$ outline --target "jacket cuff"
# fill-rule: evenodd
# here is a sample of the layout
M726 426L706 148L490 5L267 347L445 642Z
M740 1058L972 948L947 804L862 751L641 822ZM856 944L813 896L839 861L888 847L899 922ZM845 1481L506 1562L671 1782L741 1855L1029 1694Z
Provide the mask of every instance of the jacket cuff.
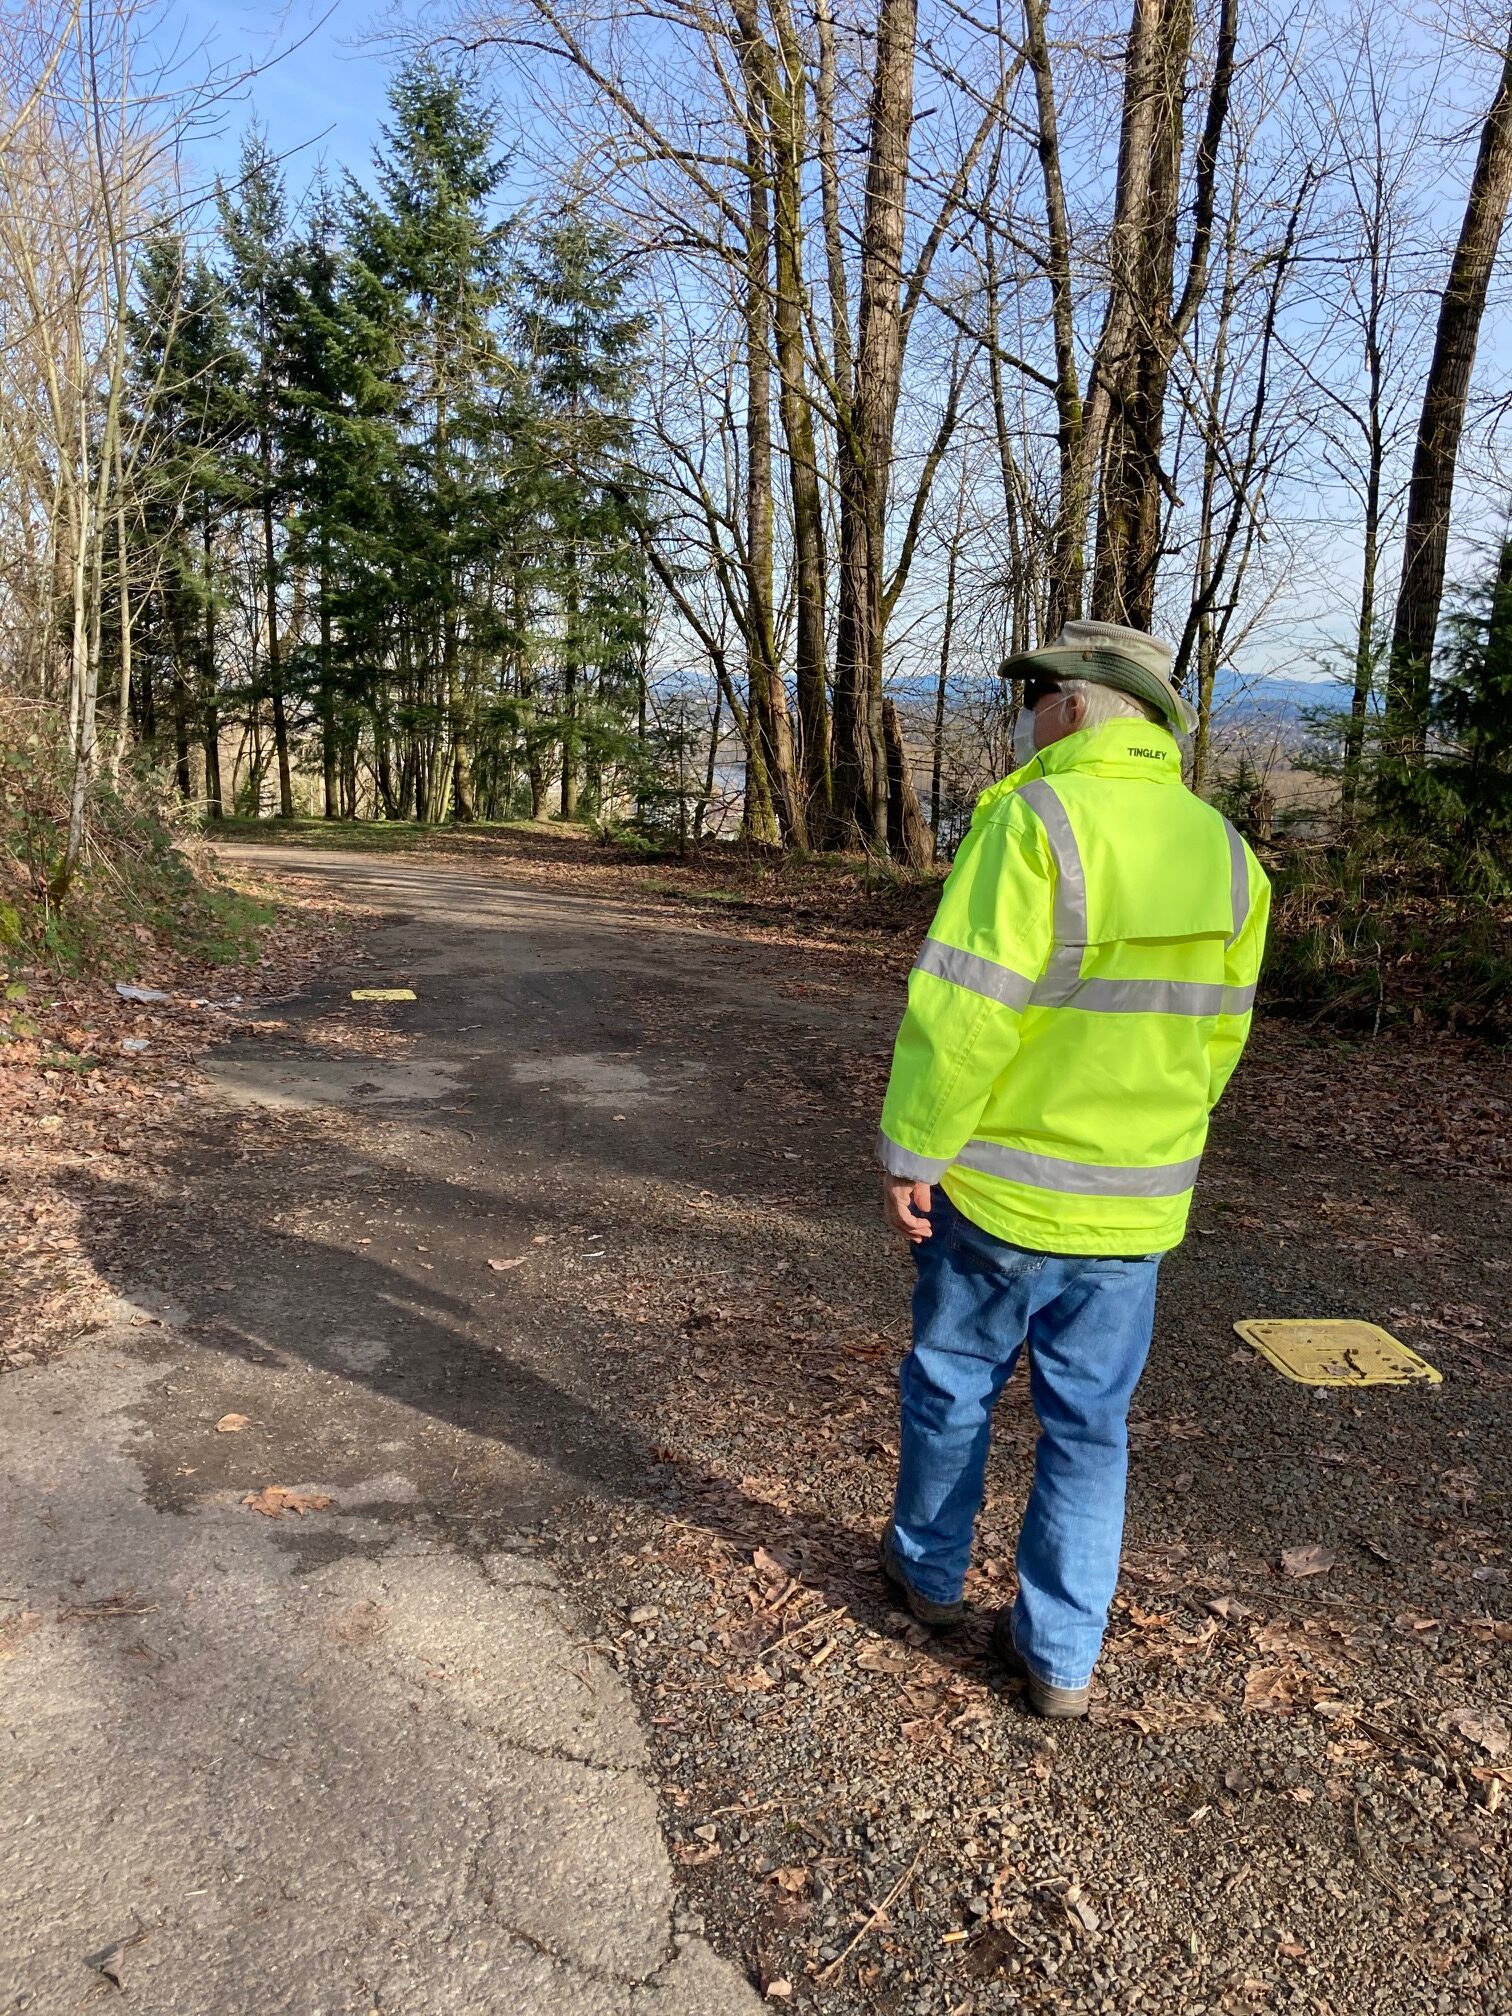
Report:
M879 1130L876 1140L876 1157L886 1171L896 1177L933 1183L951 1166L952 1158L934 1158L920 1155L892 1141L883 1131Z

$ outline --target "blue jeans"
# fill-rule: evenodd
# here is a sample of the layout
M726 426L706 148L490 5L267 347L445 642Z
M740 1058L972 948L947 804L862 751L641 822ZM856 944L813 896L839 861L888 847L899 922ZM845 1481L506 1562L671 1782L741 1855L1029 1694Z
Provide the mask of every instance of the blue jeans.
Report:
M937 1185L932 1192L932 1237L915 1247L914 1344L901 1369L901 1449L893 1523L895 1554L920 1593L940 1603L960 1599L982 1497L992 1409L1027 1341L1031 1398L1040 1424L1033 1483L1020 1531L1012 1631L1019 1654L1040 1678L1059 1687L1085 1686L1099 1654L1119 1567L1127 1470L1127 1412L1149 1351L1159 1256L1125 1259L1044 1254L1013 1247L966 1220Z

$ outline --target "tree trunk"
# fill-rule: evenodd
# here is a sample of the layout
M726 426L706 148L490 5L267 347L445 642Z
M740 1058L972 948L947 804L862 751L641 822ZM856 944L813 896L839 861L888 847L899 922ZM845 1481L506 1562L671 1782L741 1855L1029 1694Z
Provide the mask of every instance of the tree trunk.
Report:
M1077 364L1070 232L1060 158L1058 116L1046 28L1046 0L1023 0L1025 51L1034 80L1037 117L1036 144L1045 199L1047 272L1051 295L1056 381L1058 496L1050 549L1044 628L1046 637L1057 635L1064 622L1082 614L1087 483L1084 449L1084 416Z
M955 615L957 567L963 527L966 492L965 466L958 495L955 531L948 554L946 589L936 690L932 748L930 830L932 855L938 853L941 819L943 745L946 700Z
M220 728L216 666L216 615L213 568L213 542L211 522L207 511L202 521L202 543L205 583L205 612L202 660L200 670L200 709L206 780L206 802L210 819L219 821L224 815L224 808L220 756Z
M331 669L331 637L328 541L323 538L319 579L320 681L319 707L321 724L323 787L323 818L335 821L340 815L340 799L339 754Z
M889 696L882 701L882 714L889 782L887 835L890 855L910 868L921 869L929 865L933 857L932 834L924 819L912 778L910 766L895 704Z
M1443 590L1454 479L1480 325L1512 189L1512 51L1510 47L1483 127L1458 241L1441 303L1416 440L1404 536L1403 564L1394 620L1389 669L1382 782L1386 797L1393 797L1425 756L1431 697L1431 662Z
M1164 403L1173 343L1170 317L1184 133L1184 83L1194 26L1190 0L1136 0L1126 55L1126 80L1118 175L1118 202L1111 248L1110 301L1097 363L1105 403L1100 494L1091 603L1092 617L1147 630L1152 619L1159 546Z
M794 671L802 740L803 788L786 821L788 844L806 846L810 830L824 831L829 820L831 783L826 679L825 594L826 570L823 505L811 404L807 384L804 318L803 229L806 75L802 51L786 0L770 0L781 68L763 42L757 76L766 115L771 160L775 264L773 315L782 425L786 444L792 517L791 530L796 625ZM785 798L783 769L792 766L785 700L778 688L781 713L776 764L779 803Z
M743 817L745 837L767 843L780 837L771 773L774 746L773 689L779 684L773 615L774 573L769 305L771 238L759 84L755 76L754 9L747 11L741 37L742 62L746 72L747 167L748 186L744 315L747 387L746 447L747 607L743 615L748 669L749 723Z
M882 705L885 539L892 442L900 386L902 347L902 273L917 23L916 0L880 0L868 121L869 152L862 226L853 401L838 430L836 453L841 522L834 713L834 798L837 838L844 847L878 849L886 844L888 776Z
M465 686L459 663L460 644L455 616L449 616L445 624L444 643L444 664L448 718L452 752L452 791L454 816L458 822L469 823L475 820L477 813Z
M1091 606L1093 617L1148 630L1153 619L1164 497L1169 487L1161 466L1165 406L1172 359L1207 290L1219 144L1228 115L1237 39L1238 0L1222 0L1205 123L1197 153L1191 246L1180 300L1174 299L1174 270L1181 196L1186 78L1195 33L1192 0L1135 0L1125 59L1125 83L1107 313L1095 358L1083 455L1101 474Z
M261 442L263 481L262 520L266 590L267 652L270 696L279 784L280 817L292 818L294 814L288 733L277 617L277 583L271 479L271 445L265 432Z

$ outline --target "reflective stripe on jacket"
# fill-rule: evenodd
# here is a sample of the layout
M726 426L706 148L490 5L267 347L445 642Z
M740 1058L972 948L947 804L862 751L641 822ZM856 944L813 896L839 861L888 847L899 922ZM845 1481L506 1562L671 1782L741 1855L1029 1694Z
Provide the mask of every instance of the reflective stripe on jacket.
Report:
M882 1116L879 1157L891 1173L942 1184L954 1205L986 1230L1021 1247L1057 1253L1139 1255L1168 1250L1182 1239L1210 1115L1247 1041L1271 898L1265 872L1233 826L1182 784L1179 747L1164 728L1128 717L1063 738L981 797L911 977Z

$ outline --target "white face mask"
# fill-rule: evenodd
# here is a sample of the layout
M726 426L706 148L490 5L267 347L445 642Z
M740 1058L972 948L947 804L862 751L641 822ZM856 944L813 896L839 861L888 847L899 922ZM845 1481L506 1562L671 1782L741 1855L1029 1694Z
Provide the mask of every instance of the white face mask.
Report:
M1013 757L1015 769L1021 769L1031 762L1036 753L1033 712L1026 707L1022 707L1016 720L1013 737Z

